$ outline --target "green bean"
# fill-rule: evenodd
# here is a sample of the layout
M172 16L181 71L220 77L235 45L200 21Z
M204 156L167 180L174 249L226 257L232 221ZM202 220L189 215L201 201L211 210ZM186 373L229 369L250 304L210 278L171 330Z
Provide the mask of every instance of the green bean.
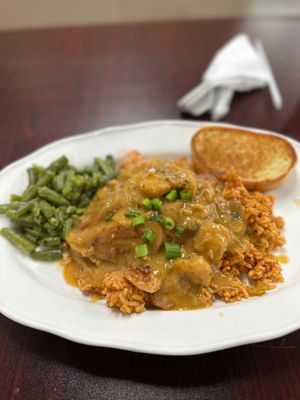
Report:
M106 158L106 164L108 164L114 172L116 172L116 168L114 159L112 155L107 155Z
M86 180L84 176L80 175L76 175L73 179L73 181L77 188L79 188L83 189L86 183Z
M65 205L69 205L69 201L63 197L63 196L51 189L46 186L45 186L38 188L38 192L39 196L43 198L53 204L58 206Z
M81 193L78 191L77 190L75 187L71 197L71 201L73 204L77 204L81 196Z
M40 200L38 204L39 206L41 211L46 218L48 220L56 214L56 211L54 207L49 204L46 200Z
M8 219L13 220L15 216L15 210L13 209L7 209L7 212L6 210L5 215Z
M100 158L96 158L95 160L99 165L101 169L108 179L114 178L116 176L116 172L114 160L112 156L108 155L105 160L104 162L104 160Z
M102 172L100 166L98 162L99 157L95 157L93 160L93 164L90 166L90 170L89 174L93 174L95 172Z
M34 172L33 168L29 168L28 167L27 172L29 183L29 185L34 185L36 183L37 177L35 171Z
M18 218L25 215L26 214L33 208L34 204L34 202L33 201L29 201L15 211L15 213L14 217L17 218Z
M13 194L11 195L10 196L10 202L17 202L22 200L22 196L14 194Z
M72 218L68 218L65 222L63 226L62 235L63 238L65 238L69 232L71 230L74 223L73 219Z
M3 214L11 210L17 210L23 207L28 203L25 202L13 202L15 203L4 204L0 205L0 214Z
M74 225L80 218L80 216L76 214L74 214L72 215L73 223Z
M63 254L61 250L55 249L50 249L52 250L48 250L34 251L30 254L31 258L38 261L54 261L59 260L62 258Z
M54 175L54 173L50 170L46 170L39 178L37 181L36 185L39 187L46 185L53 179Z
M38 224L42 224L40 223L44 222L44 219L41 213L41 209L38 203L36 203L32 209L31 213L31 217L32 215L34 221Z
M85 193L85 194L89 193L87 192L93 190L93 183L90 175L86 175Z
M7 211L11 209L11 204L4 204L0 205L0 214L3 214L7 212Z
M87 190L85 193L88 199L89 202L90 200L93 196L95 193L95 189L89 189L91 190Z
M45 172L45 168L37 164L33 164L32 167L33 170L36 175L36 176L40 176L41 174Z
M16 216L16 209L11 208L13 209L9 209L5 212L5 216L9 219L11 220L15 220L17 219Z
M59 222L57 218L53 217L52 216L49 220L49 223L52 227L57 228L59 226Z
M103 175L110 176L112 173L112 169L111 165L107 164L102 158L95 158L95 162L97 163L100 168L100 170L105 174Z
M58 192L62 192L63 188L64 188L64 184L66 175L65 176L65 170L58 174L58 175L54 177L52 184L54 190Z
M57 247L61 246L61 238L57 237L47 237L43 239L39 242L39 245L46 247L50 247L59 248Z
M56 218L61 222L63 222L66 218L66 207L62 206L64 207L60 207L56 209Z
M83 194L80 199L80 201L78 205L79 208L83 208L87 207L87 204L88 206L90 200L88 196L85 194Z
M66 211L67 216L68 215L71 215L75 213L76 211L76 207L74 206L68 206L65 211Z
M62 195L66 198L70 198L68 197L72 194L73 188L73 184L71 179L67 177L65 181L64 187L62 191Z
M63 168L68 164L68 158L66 156L62 156L60 157L51 163L47 169L47 170L54 171L52 172L56 173Z
M45 171L45 172L37 181L35 185L31 186L30 186L23 192L22 199L23 201L27 201L32 199L36 196L38 192L38 188L41 186L47 185L53 178L54 177L54 173L51 171Z
M37 238L29 233L26 233L25 231L24 235L26 238L36 244L37 244L38 240Z
M51 224L47 222L47 223L44 224L44 227L47 232L51 237L55 237L59 235L59 233L55 228L51 226Z
M44 237L45 235L44 229L36 227L32 227L34 228L26 228L25 231L25 235L27 235L27 234L37 239L40 239Z
M78 215L82 215L84 213L85 209L86 208L77 208L76 211L77 216Z
M3 237L4 237L17 247L20 251L27 253L30 253L35 250L36 246L35 243L29 240L23 235L19 233L15 230L10 228L2 228L0 232Z
M113 159L110 155L104 160L100 158L94 158L93 165L87 166L80 170L70 165L66 156L62 156L54 161L46 168L35 164L27 170L29 184L22 195L11 195L9 204L0 204L0 214L4 214L13 223L13 228L5 228L0 232L24 252L31 253L34 259L48 261L62 258L62 245L64 239L85 210L98 188L106 184L110 178L117 176Z
M94 172L92 175L91 180L92 178L92 186L96 189L100 186L104 185L106 181L106 179L101 172Z
M40 224L35 221L32 215L28 215L28 216L21 217L17 219L12 217L10 219L12 223L18 227L23 228L25 228L30 227L28 228L40 227Z
M88 175L92 174L93 170L93 167L91 166L85 166L80 172L81 174Z
M66 172L67 178L72 179L70 180L74 179L74 176L75 178L77 172L75 168L71 166L70 165Z

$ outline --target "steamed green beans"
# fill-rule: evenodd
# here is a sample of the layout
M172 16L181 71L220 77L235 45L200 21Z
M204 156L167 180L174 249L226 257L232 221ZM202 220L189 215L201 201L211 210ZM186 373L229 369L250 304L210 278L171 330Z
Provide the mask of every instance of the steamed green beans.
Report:
M45 186L44 187L38 188L38 195L53 204L57 206L69 205L70 204L68 200L63 197L63 196L51 189Z
M16 230L9 228L3 228L1 231L1 235L7 239L12 243L21 251L27 253L31 254L30 253L35 250L36 247L34 243L29 240L24 236L16 231Z
M48 249L50 250L33 251L31 254L31 258L38 261L55 261L61 259L63 255L62 251L58 249Z
M95 158L92 165L79 169L72 166L66 156L62 156L46 167L34 164L31 168L27 168L28 186L21 195L11 194L9 203L0 205L0 213L9 219L12 224L12 228L3 228L0 233L20 250L30 255L33 259L41 261L52 261L60 259L63 254L63 246L65 238L85 209L98 188L103 186L111 179L117 176L117 172L113 158L108 155L105 159Z

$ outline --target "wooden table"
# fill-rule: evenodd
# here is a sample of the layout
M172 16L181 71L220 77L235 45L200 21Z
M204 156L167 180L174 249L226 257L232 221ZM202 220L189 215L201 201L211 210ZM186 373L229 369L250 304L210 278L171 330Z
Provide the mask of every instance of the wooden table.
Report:
M300 138L300 107L299 98L300 76L300 19L239 19L76 28L0 33L0 168L41 146L56 139L105 126L165 118L189 118L177 111L176 100L199 81L205 68L215 51L236 33L247 32L254 38L262 39L283 96L283 109L278 112L273 108L267 89L236 96L226 121L275 130ZM300 333L296 332L277 340L191 357L164 357L131 353L123 351L82 346L51 335L21 326L1 316L0 321L0 399L26 399L30 400L51 399L182 399L290 399L300 399Z

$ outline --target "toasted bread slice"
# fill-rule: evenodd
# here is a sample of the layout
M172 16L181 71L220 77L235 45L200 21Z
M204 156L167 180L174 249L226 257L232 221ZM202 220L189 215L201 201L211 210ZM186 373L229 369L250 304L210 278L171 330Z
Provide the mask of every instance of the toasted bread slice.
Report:
M199 130L192 138L192 154L194 167L197 172L209 172L222 179L230 169L234 169L241 178L246 187L250 190L266 191L276 188L282 184L296 163L297 157L295 150L288 141L280 137L274 135L255 133L249 131L226 127L216 126L208 126Z

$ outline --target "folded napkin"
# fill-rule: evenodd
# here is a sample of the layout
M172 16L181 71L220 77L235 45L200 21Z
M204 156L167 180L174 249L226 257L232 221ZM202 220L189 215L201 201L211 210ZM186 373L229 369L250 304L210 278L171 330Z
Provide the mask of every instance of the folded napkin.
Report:
M206 112L210 112L213 120L217 120L225 116L229 111L231 102L235 92L244 92L269 86L270 93L275 109L282 109L282 99L274 77L262 45L260 41L256 41L253 46L247 34L239 34L231 40L218 51L204 73L202 82L180 99L177 104L180 109L193 115L198 116Z

